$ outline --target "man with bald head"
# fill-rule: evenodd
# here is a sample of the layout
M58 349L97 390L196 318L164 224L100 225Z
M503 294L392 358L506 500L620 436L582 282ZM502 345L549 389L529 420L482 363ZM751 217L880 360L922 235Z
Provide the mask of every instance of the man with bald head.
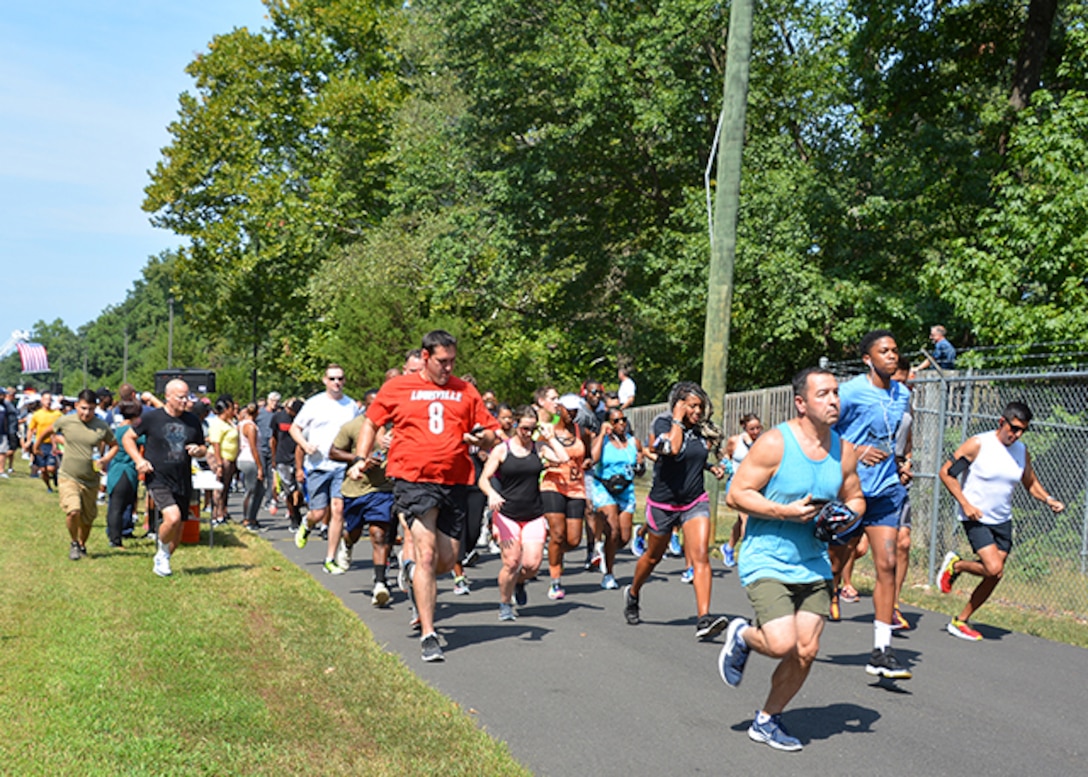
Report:
M191 457L205 457L207 450L201 424L195 415L187 411L189 388L185 381L176 378L166 385L162 407L146 411L132 423L135 434L126 435L123 441L125 450L135 463L138 472L144 473L147 491L162 514L162 521L157 535L158 549L154 559L153 571L162 578L172 575L171 557L180 540L182 521L190 503L192 490ZM145 436L144 456L139 451L135 439L141 435Z

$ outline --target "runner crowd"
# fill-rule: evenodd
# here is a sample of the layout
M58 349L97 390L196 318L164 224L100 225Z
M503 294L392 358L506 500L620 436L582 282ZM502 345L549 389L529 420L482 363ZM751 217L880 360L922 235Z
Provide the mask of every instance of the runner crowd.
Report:
M107 505L106 539L113 548L138 535L156 540L154 573L168 578L186 519L206 514L214 527L236 520L251 532L263 532L282 510L299 549L320 536L326 574L343 575L353 568L354 550L367 534L373 579L368 593L375 608L388 608L397 588L409 604L425 661L445 660L433 619L439 579L459 597L472 593L469 571L485 553L500 556L498 621L514 621L529 598L529 583L547 575L546 598L565 599L564 573L572 563L599 572L602 589L621 589L614 562L621 551L637 557L632 578L622 589L624 619L634 627L641 622L642 595L655 567L667 554L687 559L683 580L693 586L695 638L707 641L726 631L717 667L728 686L739 685L750 650L781 660L765 704L755 715L748 736L782 750L799 750L802 743L783 728L780 713L807 677L825 621L839 621L841 605L859 599L850 579L853 562L871 548L876 572L873 652L865 670L893 681L912 677L890 648L890 633L912 627L898 607L910 546L911 423L909 361L900 356L893 334L880 329L865 336L860 347L868 372L842 385L826 369L804 369L793 382L797 418L767 431L753 413L739 418L739 433L727 436L714 421L712 403L698 383L679 382L669 391L667 408L644 429L633 429L625 411L634 405L637 387L625 367L618 369L616 391L591 377L572 391L541 385L527 401L503 402L469 375L454 376L457 340L438 329L387 373L383 384L355 399L344 394L345 370L330 363L323 373L324 391L307 398L270 393L259 402L240 405L230 394L198 398L181 379L170 381L161 397L124 383L115 397L108 389L84 390L73 400L9 387L0 406L0 476L11 476L19 453L50 493L57 489L67 522L70 560L81 561L99 503ZM939 584L945 594L962 572L983 578L967 607L947 626L950 634L973 642L982 638L966 621L996 587L1011 545L1011 494L1017 482L1056 512L1065 507L1038 482L1020 438L1032 419L1028 407L1011 402L996 431L965 443L940 475L957 502L977 562L948 553ZM726 567L736 566L756 616L753 622L713 614L708 476L722 480L738 518L721 552ZM652 466L652 481L637 524L635 481ZM229 493L242 492L241 514L231 515Z

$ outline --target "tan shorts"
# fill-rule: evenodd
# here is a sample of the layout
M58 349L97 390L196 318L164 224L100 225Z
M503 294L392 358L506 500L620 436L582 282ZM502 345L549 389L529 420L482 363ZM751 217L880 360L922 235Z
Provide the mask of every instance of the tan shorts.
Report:
M58 480L58 487L61 508L67 514L79 511L82 524L89 526L93 523L97 516L97 486L88 486L70 478L61 476Z

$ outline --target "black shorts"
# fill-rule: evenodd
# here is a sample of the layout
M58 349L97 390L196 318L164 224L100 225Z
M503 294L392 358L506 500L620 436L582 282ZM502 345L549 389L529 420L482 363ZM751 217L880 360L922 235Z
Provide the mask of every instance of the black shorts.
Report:
M170 489L159 485L151 485L147 487L147 493L154 501L155 506L160 512L170 507L178 507L181 512L182 519L187 518L190 498L189 494L177 494Z
M436 529L454 540L460 538L467 515L467 499L468 485L448 485L433 483L415 483L398 479L394 483L395 512L398 517L403 518L410 528L415 519L436 508L438 512Z
M976 521L961 521L962 525L973 550L977 553L980 549L989 545L996 545L999 551L1010 553L1012 546L1012 522L1010 521L994 525L981 523Z
M569 498L555 491L541 491L541 497L545 514L563 513L568 519L580 519L584 517L586 504L586 499Z

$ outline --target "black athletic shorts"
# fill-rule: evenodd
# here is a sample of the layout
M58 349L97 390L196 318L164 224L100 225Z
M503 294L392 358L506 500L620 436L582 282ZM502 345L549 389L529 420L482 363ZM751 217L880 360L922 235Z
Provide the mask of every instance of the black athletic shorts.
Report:
M436 529L454 540L460 538L467 514L467 499L468 485L446 485L426 482L418 483L397 479L394 484L395 512L411 527L414 520L434 508L438 509Z
M569 498L555 491L541 491L541 497L545 513L562 513L569 519L579 519L584 518L586 503L585 498Z
M999 551L1010 553L1012 546L1012 521L1007 521L996 525L986 524L975 521L961 521L962 525L973 549L977 553L980 549L989 545L996 545Z

